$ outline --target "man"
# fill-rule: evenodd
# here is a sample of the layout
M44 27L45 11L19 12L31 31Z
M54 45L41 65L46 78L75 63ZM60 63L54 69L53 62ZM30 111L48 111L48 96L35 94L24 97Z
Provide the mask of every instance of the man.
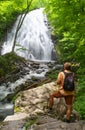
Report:
M66 117L65 121L69 123L70 121L70 117L72 112L72 108L75 92L75 90L71 91L65 91L63 88L65 76L64 72L65 74L66 72L67 74L72 73L71 70L71 63L67 62L64 64L64 71L63 73L63 71L58 74L58 77L56 83L57 81L58 87L58 91L55 92L50 95L49 103L50 107L50 109L51 111L54 103L54 98L59 98L64 97L67 108L66 111Z

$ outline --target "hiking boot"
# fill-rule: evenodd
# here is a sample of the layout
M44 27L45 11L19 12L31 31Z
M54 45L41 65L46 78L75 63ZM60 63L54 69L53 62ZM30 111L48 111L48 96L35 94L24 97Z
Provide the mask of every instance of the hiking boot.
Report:
M70 119L65 118L61 121L65 122L70 123Z
M53 114L53 109L51 108L49 108L48 112L49 114Z

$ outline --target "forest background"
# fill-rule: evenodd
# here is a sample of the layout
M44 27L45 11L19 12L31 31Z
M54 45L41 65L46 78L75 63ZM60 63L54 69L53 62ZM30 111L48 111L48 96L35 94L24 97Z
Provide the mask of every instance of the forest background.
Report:
M43 7L45 8L45 13L46 13L51 27L51 31L52 37L55 37L55 46L58 57L58 59L57 59L59 63L63 63L66 61L71 61L73 65L75 64L79 66L77 70L75 70L78 84L77 87L76 95L76 99L74 105L75 109L81 114L81 118L84 119L85 119L85 100L84 102L85 96L85 66L84 68L85 61L85 0L61 0L0 0L0 49L4 40L7 36L7 32L13 25L19 15L24 13L27 9L28 12L35 9ZM2 70L2 66L4 66L4 70L6 73L4 63L6 63L5 58L4 60L2 56L0 56L0 78L4 73ZM53 75L51 77L53 78L55 74L53 72ZM29 8L26 7L30 4Z

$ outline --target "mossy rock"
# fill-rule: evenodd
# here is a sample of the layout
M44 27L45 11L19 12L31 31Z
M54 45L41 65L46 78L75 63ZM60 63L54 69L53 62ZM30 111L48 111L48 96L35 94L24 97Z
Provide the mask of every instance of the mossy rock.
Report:
M16 70L17 68L16 63L19 62L25 62L25 59L19 56L14 53L7 53L7 54L0 56L0 78L4 77L8 74Z

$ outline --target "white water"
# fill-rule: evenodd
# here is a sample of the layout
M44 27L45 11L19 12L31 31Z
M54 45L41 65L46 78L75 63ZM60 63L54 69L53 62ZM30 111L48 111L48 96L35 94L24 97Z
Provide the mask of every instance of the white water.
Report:
M19 88L21 84L25 84L25 82L30 80L34 77L38 79L43 79L45 76L46 72L48 72L48 68L49 70L48 66L42 63L39 65L39 69L34 70L30 70L29 74L23 75L24 76L20 78L19 76L19 79L12 83L10 82L7 83L7 86L6 84L2 84L0 87L0 102L2 100L8 95L15 92L15 91L18 86ZM23 68L27 70L25 71L29 71L29 68ZM37 73L37 71L40 71L42 73ZM41 71L42 70L44 71Z
M54 54L55 56L54 52L55 54L54 46L51 39L49 30L47 24L47 19L45 14L43 14L43 9L37 9L33 11L31 11L31 12L27 14L21 27L18 33L16 42L17 46L15 48L15 52L19 55L25 58L26 59L34 60L38 60L49 61L54 60ZM2 48L2 55L6 53L11 51L12 50L14 34L15 34L16 28L19 18L18 16L18 19L13 27L13 28L9 34L8 32L8 37L6 42L4 42L4 44Z
M38 9L33 11L32 11L26 16L21 28L18 33L16 43L18 46L15 47L15 52L19 55L25 58L25 59L29 59L35 61L33 60L43 62L40 64L39 71L41 71L42 72L38 74L36 71L32 70L30 70L29 74L24 75L23 77L18 79L18 80L13 83L10 82L6 84L8 85L2 84L0 87L0 101L1 101L9 94L14 93L16 88L19 87L20 87L20 85L25 83L26 81L31 79L32 77L43 78L48 70L48 66L45 66L43 63L45 61L50 61L54 60L54 58L55 52L53 42L52 44L50 33L47 24L47 20L46 15L45 15L42 13L43 9ZM6 53L11 52L13 44L14 36L16 29L18 23L19 17L18 18L14 25L12 29L7 35L7 41L4 42L2 49L2 55L4 55ZM0 110L0 115L4 113L2 112L6 111L7 108L8 110L7 105L9 108L9 103L8 105L7 103L5 107L4 105L0 103L0 107L1 105L2 107ZM9 115L11 113L13 113L9 111ZM29 67L28 70L26 69L28 71L29 71ZM40 70L42 69L43 71ZM22 48L24 49L21 49ZM38 69L37 70L38 72ZM12 107L13 109L13 106ZM6 106L6 109L5 108ZM7 112L8 114L8 111Z
M20 46L16 46L15 51L17 54L21 56L26 58L27 59L41 61L39 69L36 71L30 69L30 73L29 71L29 67L25 70L29 72L29 74L24 75L21 79L19 76L19 79L13 83L7 83L7 85L2 84L0 87L0 101L9 94L15 91L16 87L21 85L22 84L23 84L28 80L32 78L32 77L43 78L48 70L48 66L43 64L43 61L51 61L52 59L52 54L54 50L54 48L53 44L51 40L50 33L47 27L47 22L46 15L45 15L42 13L43 9L39 9L32 11L26 16L22 26L20 30L19 31L16 43ZM14 34L15 34L17 23L18 25L19 16L18 19L10 32L9 34L8 32L8 38L6 42L5 41L3 47L2 51L2 54L4 54L11 51L12 50ZM20 49L21 47L22 45L24 49ZM40 71L40 73L37 73L37 71ZM40 70L42 69L43 71Z

